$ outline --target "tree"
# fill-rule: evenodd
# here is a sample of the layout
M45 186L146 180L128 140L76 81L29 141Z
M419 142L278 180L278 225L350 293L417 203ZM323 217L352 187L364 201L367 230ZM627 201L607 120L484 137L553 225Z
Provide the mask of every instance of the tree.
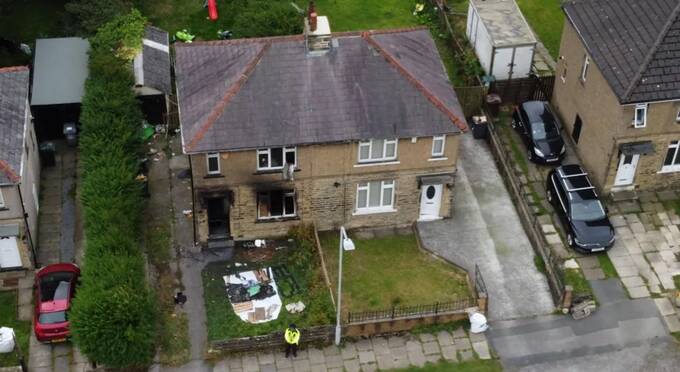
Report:
M303 30L303 23L301 15L286 1L269 1L257 0L255 1L250 1L243 11L237 17L234 24L234 33L236 37L258 37L288 35L300 34Z
M72 0L65 5L66 15L65 27L67 32L83 36L90 36L95 34L100 27L116 17L129 12L132 6L130 0Z

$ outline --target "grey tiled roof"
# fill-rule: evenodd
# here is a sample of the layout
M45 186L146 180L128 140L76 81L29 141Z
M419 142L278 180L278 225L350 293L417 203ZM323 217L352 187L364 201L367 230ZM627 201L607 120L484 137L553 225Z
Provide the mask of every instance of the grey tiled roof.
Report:
M27 67L19 67L0 68L0 184L16 183L20 181L21 167L21 160L24 141L24 131L27 118L26 114L29 84L29 71Z
M594 62L602 72L621 103L647 102L680 98L680 21L678 17L680 10L680 2L676 0L569 0L563 7L568 19L578 32Z
M191 153L275 146L335 142L375 138L423 136L460 132L464 125L464 116L429 32L425 28L367 33L346 33L333 36L338 45L324 56L308 56L302 36L208 42L176 45L175 65L184 151Z
M158 90L166 94L171 94L172 86L171 88L170 54L147 45L143 45L143 51L144 85ZM169 47L169 40L168 33L162 30L152 26L147 26L145 32L144 38Z

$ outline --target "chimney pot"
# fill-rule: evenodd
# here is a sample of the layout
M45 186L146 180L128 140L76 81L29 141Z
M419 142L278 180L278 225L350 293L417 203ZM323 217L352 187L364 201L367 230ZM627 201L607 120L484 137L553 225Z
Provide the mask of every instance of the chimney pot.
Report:
M317 30L317 14L314 10L314 12L310 12L309 17L309 23L310 31L314 32L315 31Z

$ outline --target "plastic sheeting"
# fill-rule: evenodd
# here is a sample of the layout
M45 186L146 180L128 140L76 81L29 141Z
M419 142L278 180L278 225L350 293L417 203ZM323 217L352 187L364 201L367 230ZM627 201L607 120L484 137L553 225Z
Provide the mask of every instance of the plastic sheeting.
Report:
M269 285L273 288L276 294L267 298L259 300L251 300L253 306L249 308L249 310L238 312L236 306L232 303L235 312L243 321L255 324L268 322L277 319L280 313L282 307L282 303L272 270L267 268L268 275L270 279ZM223 278L225 285L234 284L246 284L250 281L257 281L254 271L251 270L232 275L224 276ZM253 319L251 313L256 313L258 308L263 309L267 318L257 320Z
M4 327L0 327L0 353L9 353L13 351L15 346L14 336L14 332L12 328Z

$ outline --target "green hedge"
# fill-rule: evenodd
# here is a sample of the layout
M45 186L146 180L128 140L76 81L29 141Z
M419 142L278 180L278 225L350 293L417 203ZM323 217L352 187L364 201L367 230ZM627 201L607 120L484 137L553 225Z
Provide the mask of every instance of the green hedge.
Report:
M146 20L134 9L130 14L116 18L102 27L90 41L89 77L86 83L80 120L82 127L80 146L80 165L82 169L81 192L86 242L81 284L70 315L74 342L89 359L113 368L127 368L148 365L154 356L154 342L156 309L152 295L146 283L140 231L142 208L141 185L134 179L139 172L138 160L141 154L141 144L137 136L143 117L132 89L133 80L130 62L140 47Z

